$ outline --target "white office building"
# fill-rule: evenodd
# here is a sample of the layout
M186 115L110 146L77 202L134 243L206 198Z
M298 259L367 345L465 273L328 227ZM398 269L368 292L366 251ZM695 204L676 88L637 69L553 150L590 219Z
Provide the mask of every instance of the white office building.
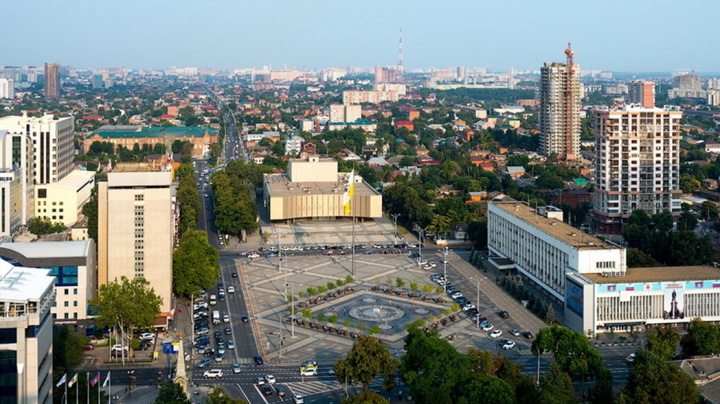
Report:
M32 160L32 151L29 145L29 137L22 133L11 133L5 129L0 129L0 236L13 236L34 214L33 203L34 199L33 190L33 181L31 164Z
M15 99L14 90L14 86L13 88L14 83L12 79L2 78L0 81L0 99Z
M546 299L562 305L564 309L563 316L566 325L576 331L586 333L599 333L621 330L639 329L650 324L682 324L699 317L706 321L720 322L720 268L699 266L687 267L626 268L626 249L591 236L563 222L561 210L552 206L535 208L518 202L488 204L488 248L494 257L490 259L491 264L514 270L524 283L532 283L544 293Z
M289 155L293 154L298 155L302 149L302 143L306 140L299 136L290 135L285 142L285 153Z
M3 402L11 403L30 404L40 403L49 404L53 402L52 392L53 384L52 367L53 363L52 350L53 338L51 308L54 301L53 277L49 275L50 270L15 266L8 262L0 260L0 390Z

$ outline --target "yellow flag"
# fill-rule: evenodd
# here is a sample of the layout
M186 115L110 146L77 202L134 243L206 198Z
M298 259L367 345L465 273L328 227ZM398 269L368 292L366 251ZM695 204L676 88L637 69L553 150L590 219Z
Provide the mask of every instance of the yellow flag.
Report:
M349 182L344 194L343 200L344 208L345 215L351 215L351 204L354 193L354 169L350 175Z

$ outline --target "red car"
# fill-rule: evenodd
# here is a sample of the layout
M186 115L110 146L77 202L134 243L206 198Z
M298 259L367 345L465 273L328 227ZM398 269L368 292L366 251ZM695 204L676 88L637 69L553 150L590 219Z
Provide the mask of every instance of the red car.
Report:
M87 351L91 351L94 350L94 345L92 344L87 344L83 346L83 350Z

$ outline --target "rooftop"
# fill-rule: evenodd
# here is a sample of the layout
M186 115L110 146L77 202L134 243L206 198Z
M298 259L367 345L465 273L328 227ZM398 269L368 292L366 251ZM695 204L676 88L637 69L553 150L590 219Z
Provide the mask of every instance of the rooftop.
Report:
M91 133L88 137L97 136L104 138L136 138L159 137L200 137L204 136L206 132L211 136L217 136L217 129L201 126L179 127L157 127L135 126L127 125L119 126L105 125Z
M58 182L51 184L40 185L42 186L60 188L67 188L73 190L77 190L93 180L96 173L92 171L72 170L68 175Z
M112 172L116 173L125 172L154 172L165 171L164 165L153 162L134 162L130 163L119 163L113 168Z
M50 270L48 269L17 267L5 261L0 260L0 296L3 301L7 301L22 302L30 300L40 300L49 288L53 288L55 277L49 275Z
M599 274L582 273L583 275L592 281L599 284L631 283L646 282L666 282L694 280L716 280L720 279L720 268L708 266L677 266L673 267L651 267L629 268L626 271L624 276L612 277L603 277Z
M27 242L8 242L0 243L0 249L6 249L14 251L22 255L27 258L43 258L54 257L58 258L85 257L89 254L89 249L91 244L89 240L75 240L77 241L53 242L49 241Z
M559 220L545 217L536 213L535 209L524 203L514 202L507 202L505 203L493 203L492 205L509 213L559 240L579 249L619 249L620 247L610 244L602 240L592 236Z
M339 173L337 182L291 182L287 174L265 174L265 181L269 190L271 197L286 197L312 194L317 195L337 194L342 195L345 191L345 184L348 173ZM355 195L360 196L366 196L377 195L376 191L364 182L356 182L354 189Z

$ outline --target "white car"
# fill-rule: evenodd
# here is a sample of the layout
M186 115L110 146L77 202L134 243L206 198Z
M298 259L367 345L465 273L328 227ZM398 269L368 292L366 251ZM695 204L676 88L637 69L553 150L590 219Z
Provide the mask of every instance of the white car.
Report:
M266 375L265 378L266 382L270 384L274 384L276 381L275 377L272 375Z
M456 299L460 297L463 297L463 294L460 292L456 292L451 295L451 297L454 299Z
M111 346L111 351L118 351L123 350L127 352L129 348L127 346L123 346L119 344L118 344Z
M503 344L502 349L505 350L509 350L515 348L516 344L514 341L507 341Z
M500 330L495 330L491 332L490 331L489 336L492 338L497 338L502 335L502 331Z
M317 368L315 367L310 367L303 370L300 372L301 376L317 376Z
M223 321L224 323L228 323L230 322L230 318L229 315L225 314L224 316L223 314Z
M256 380L256 384L259 385L264 385L265 383L265 379L262 377L257 377Z
M140 340L151 339L155 340L155 334L151 333L142 333L139 337Z
M294 402L296 404L304 404L304 400L303 396L297 394L293 396Z
M485 324L487 325L482 326L482 330L485 331L490 331L494 329L494 327L493 325L488 323L489 324Z
M193 305L193 310L197 310L200 308L206 308L208 307L208 303L206 302L198 302Z
M228 286L227 291L229 293L234 293L235 291L235 290L234 286Z
M217 379L222 378L223 374L223 370L221 369L210 369L212 370L208 370L203 373L203 378L215 378Z
M469 304L465 306L461 309L466 312L477 307L473 306L475 305Z

